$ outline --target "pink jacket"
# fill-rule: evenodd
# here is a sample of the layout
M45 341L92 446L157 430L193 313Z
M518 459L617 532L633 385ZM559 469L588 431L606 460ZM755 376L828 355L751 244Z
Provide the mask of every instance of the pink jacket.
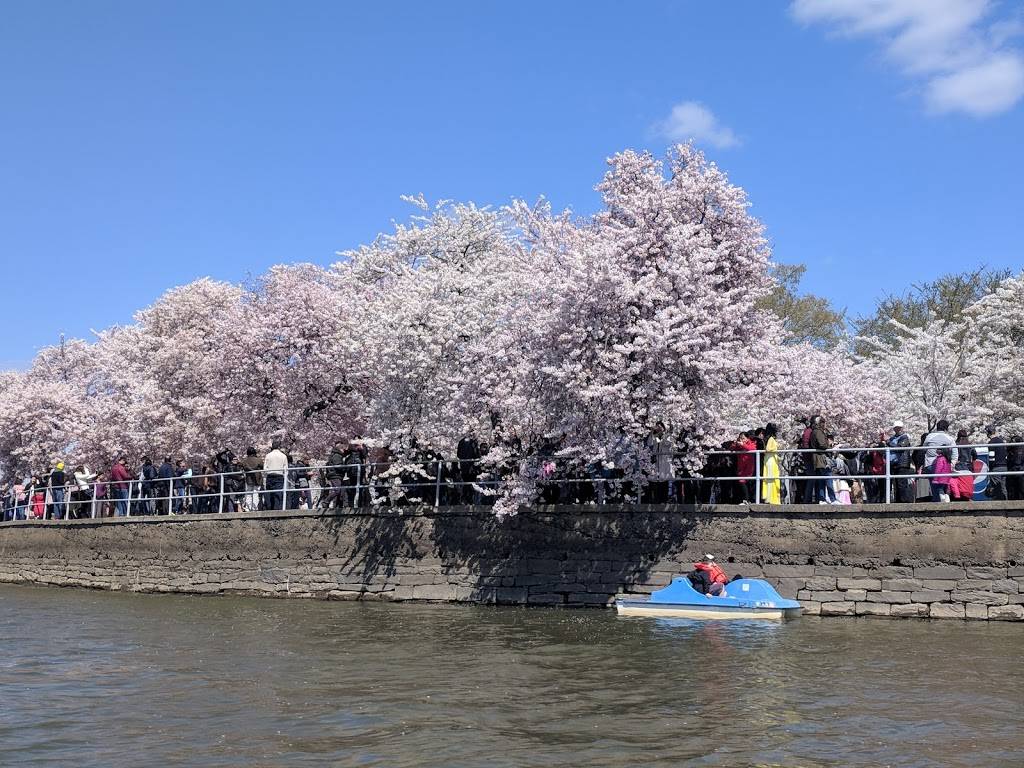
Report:
M933 474L939 476L930 478L932 483L936 485L949 485L951 480L950 475L952 468L949 461L944 455L940 454L937 458L933 466Z

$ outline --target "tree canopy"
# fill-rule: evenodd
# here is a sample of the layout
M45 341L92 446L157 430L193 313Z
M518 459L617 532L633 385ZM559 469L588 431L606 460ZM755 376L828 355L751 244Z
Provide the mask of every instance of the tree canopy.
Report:
M323 457L336 440L360 436L401 463L454 454L460 438L473 435L489 447L484 459L513 480L494 508L503 514L534 498L542 464L553 457L572 470L609 462L642 482L652 469L652 435L671 436L678 470L699 470L707 452L744 426L774 420L784 431L812 413L825 415L848 443L870 440L895 417L927 423L940 414L970 420L1022 420L1024 280L982 271L917 286L906 303L888 300L897 322L862 321L864 355L853 356L842 340L843 314L818 297L799 294L802 265L774 265L762 224L749 214L747 195L692 146L679 145L663 159L630 150L613 156L598 187L604 206L590 218L519 201L501 209L411 198L419 213L327 268L309 264L280 265L245 286L204 279L171 290L125 325L41 351L28 371L0 375L0 465L11 474L48 467L59 458L105 466L116 454L205 457L225 447L261 446L281 438L297 457Z
M847 338L847 328L845 311L835 309L828 299L812 294L800 293L799 287L806 270L806 265L777 263L772 266L770 272L776 283L767 296L760 300L759 307L775 314L782 322L783 332L788 342L795 344L806 343L820 349L832 348Z

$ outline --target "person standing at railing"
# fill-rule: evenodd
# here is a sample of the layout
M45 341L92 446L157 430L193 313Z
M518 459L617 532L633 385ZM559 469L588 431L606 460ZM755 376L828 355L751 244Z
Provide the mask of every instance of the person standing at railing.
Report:
M313 468L313 459L307 454L300 458L303 468L300 473L298 484L300 491L300 508L305 509L312 509L315 502L313 492L316 479Z
M936 457L931 466L931 474L936 475L931 480L931 501L936 502L950 502L950 487L952 479L952 448L941 448L936 450Z
M45 516L46 483L38 476L33 476L27 486L26 490L26 494L29 501L29 515L34 519L43 519Z
M852 486L849 477L851 473L847 456L839 450L834 450L830 456L830 473L832 477L830 484L832 489L833 503L847 505L852 504ZM829 434L828 437L830 444L834 444L834 435Z
M49 475L48 479L48 483L50 498L50 517L53 519L62 519L64 515L64 501L65 495L66 475L64 471L65 463L59 460Z
M735 483L736 493L733 503L750 503L754 498L755 490L753 486L756 463L756 444L752 437L752 430L742 430L733 444L733 449L736 453L736 475L739 479Z
M8 483L3 483L0 487L0 520L6 521L10 521L14 519L13 487Z
M188 494L191 478L193 474L191 468L186 466L183 459L177 459L175 467L173 485L174 496L173 503L173 514L181 514L187 511L186 506L190 506L188 499Z
M762 486L762 503L781 505L781 487L779 479L780 474L778 457L777 428L775 424L769 423L765 429L765 450L762 474L763 481Z
M90 472L88 467L80 465L74 469L74 479L76 487L74 494L74 507L73 516L77 519L87 518L89 515L88 503L92 500L91 485L95 480L98 474Z
M989 472L985 494L991 500L1008 500L1007 475L993 474L990 473L1008 472L1008 453L1006 445L1006 440L998 431L994 425L988 425L986 429L990 459Z
M98 473L96 480L93 486L93 491L96 503L97 513L97 517L108 517L112 516L112 510L110 501L109 484L103 473Z
M914 501L919 503L929 501L931 497L931 488L929 478L922 476L927 473L925 461L925 446L929 433L926 432L921 435L919 445L912 453L912 461L915 471L918 475L913 487L914 495Z
M259 458L255 447L251 446L247 448L245 457L240 461L245 471L245 504L246 510L251 512L260 511L261 505L260 490L263 484L263 477L262 473L263 463Z
M480 472L479 461L481 457L481 452L479 444L475 436L469 435L461 439L456 447L457 467L455 475L459 483L458 501L456 503L467 505L478 503L477 498L479 494L473 489L473 483L476 483Z
M343 456L343 463L345 467L343 485L344 483L344 504L355 507L359 501L357 490L365 480L366 473L367 449L361 438L350 442L346 451Z
M281 449L281 444L279 440L273 440L270 452L265 457L263 466L266 488L266 508L270 510L284 510L284 486L285 476L288 470L288 460L286 455Z
M814 417L812 416L802 431L798 445L803 452L796 454L798 461L802 462L805 480L803 482L803 492L799 499L805 504L814 503L815 487L816 487L814 454L810 452L813 430Z
M886 442L884 433L879 433L878 441L871 448L860 455L860 468L854 473L872 476L865 480L859 481L855 480L851 482L851 494L856 502L858 481L863 488L863 494L867 503L883 503L885 499L885 489L886 459L885 454Z
M128 516L128 503L129 484L133 477L126 467L126 457L122 455L116 461L111 468L110 474L111 486L115 503L115 516Z
M158 475L157 469L148 456L142 457L142 465L140 473L141 482L141 501L142 513L145 515L153 515L156 511L154 508L154 498L159 495L156 482Z
M1024 468L1024 446L1019 445L1024 441L1024 437L1018 434L1010 437L1010 442L1017 444L1009 448L1007 452L1007 471L1014 473L1020 473ZM1013 474L1006 476L1007 499L1015 501L1024 500L1024 477L1020 474Z
M936 474L934 466L940 451L947 450L946 459L954 466L958 460L958 452L955 441L952 436L948 434L949 422L945 419L940 419L937 423L935 429L927 435L923 443L925 449L924 462L924 474L929 475ZM931 478L931 497L934 501L938 493L949 493L949 482L940 482L937 490L935 486L934 478Z
M813 489L812 503L826 503L833 499L827 451L830 446L823 417L819 415L812 418L812 432L808 447L813 451L812 458L813 470L815 478Z
M25 520L27 515L28 500L26 487L23 481L17 481L14 485L12 491L14 498L14 507L15 505L14 516L15 520Z
M894 477L892 498L899 503L913 503L915 495L912 490L912 484L916 481L909 479L905 479L901 476L909 477L915 474L912 465L912 454L910 438L904 431L903 421L895 420L892 427L892 434L887 443L890 450L890 472Z
M246 485L246 473L239 457L233 457L231 461L230 472L224 476L224 490L227 495L221 508L226 512L241 512L244 508Z
M327 459L327 463L324 472L324 479L328 490L319 506L323 509L329 509L333 506L340 508L345 506L344 491L346 467L346 453L348 446L347 441L339 440L334 445Z
M158 501L158 514L169 515L171 510L171 504L174 493L173 483L174 473L174 469L169 456L166 455L157 473L158 481L157 485Z
M675 448L674 443L663 424L659 423L656 427L654 434L649 442L652 450L652 462L654 466L654 476L648 486L647 492L651 503L658 504L668 503L674 496L674 489L672 482L675 473L672 461Z
M286 454L287 461L290 468L287 473L288 481L288 489L285 502L285 509L302 509L303 497L303 488L308 489L308 470L304 468L309 466L308 460L302 460L296 461L291 454Z
M949 493L952 501L973 501L974 487L974 464L977 458L977 451L968 445L972 442L966 430L960 429L956 438L958 449L957 460L953 466L954 474L949 485Z
M209 464L213 474L219 475L229 472L233 461L235 457L234 453L229 449L225 448L215 454Z
M215 494L219 492L218 486L221 478L211 476L211 469L209 465L202 465L199 475L191 477L191 493L194 500L194 507L193 512L197 514L207 514L215 511Z

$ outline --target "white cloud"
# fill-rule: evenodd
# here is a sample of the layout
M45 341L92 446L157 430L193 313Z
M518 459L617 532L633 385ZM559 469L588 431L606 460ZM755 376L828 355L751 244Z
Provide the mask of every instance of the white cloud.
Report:
M887 56L908 76L922 80L926 104L934 112L963 112L981 118L1011 109L1024 95L1024 52L1011 44L1021 31L1020 18L989 21L994 8L992 0L793 0L789 10L797 20L805 24L823 23L845 35L874 37L882 41Z
M674 106L668 117L655 125L655 132L672 141L693 141L699 144L707 144L717 148L726 148L736 146L740 143L735 133L729 128L721 124L716 116L703 104L693 101L684 101Z
M1001 54L975 66L964 68L947 75L934 78L928 85L927 98L930 105L937 111L942 112L960 109L979 116L994 114L1011 109L1024 91L1024 61L1018 56Z

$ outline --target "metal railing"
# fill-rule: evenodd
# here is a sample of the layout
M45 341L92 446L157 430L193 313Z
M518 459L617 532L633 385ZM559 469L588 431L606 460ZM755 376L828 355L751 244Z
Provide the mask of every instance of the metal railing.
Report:
M877 445L865 447L838 446L824 450L808 448L780 449L771 452L761 449L746 451L711 450L707 455L736 457L753 456L753 474L705 477L700 479L733 482L754 481L754 503L761 503L763 483L790 481L817 482L839 479L884 482L884 504L892 503L894 483L910 481L970 477L974 480L992 477L1024 477L1024 470L990 470L988 462L983 462L984 470L956 470L957 459L951 460L951 470L947 474L924 471L929 467L924 461L921 470L914 467L913 458L916 453L925 454L945 449L965 449L986 455L995 448L1009 453L1012 449L1024 449L1024 442L1005 442L938 445L918 445L904 446ZM859 473L847 472L832 474L831 468L823 476L807 472L788 474L782 472L783 461L779 458L779 474L768 477L763 475L764 459L770 456L822 456L826 459L846 454L879 454L883 455L884 473ZM898 468L908 468L906 472L894 472L894 461L902 454L909 454L910 458L897 464Z
M3 520L88 518L123 516L221 513L238 510L322 509L384 504L486 503L513 482L514 467L493 465L480 460L436 459L421 461L361 462L339 465L290 467L285 471L238 468L226 472L112 480L76 480L70 472L65 486L17 486L3 500ZM538 480L542 498L549 489L576 491L574 498L586 497L590 503L604 504L610 500L641 501L650 487L668 487L668 497L680 495L673 488L707 488L728 483L751 503L761 504L766 490L797 482L816 484L811 498L820 493L828 497L828 483L858 480L885 484L879 503L891 503L898 483L957 478L1024 478L1024 469L991 469L984 460L983 467L939 473L914 468L910 460L894 462L897 456L941 448L966 449L985 455L998 444L976 443L970 445L837 447L826 450L804 449L709 451L708 457L724 457L727 462L749 458L750 474L713 474L730 466L706 467L703 475L650 478L634 478L622 469L566 477L552 476ZM783 471L786 457L824 457L825 461L846 455L879 454L884 457L884 472L815 473ZM998 443L1001 452L1024 448L1024 443ZM775 457L777 472L765 473L766 461ZM789 492L786 504L798 503ZM1024 496L1024 480L1019 489Z

